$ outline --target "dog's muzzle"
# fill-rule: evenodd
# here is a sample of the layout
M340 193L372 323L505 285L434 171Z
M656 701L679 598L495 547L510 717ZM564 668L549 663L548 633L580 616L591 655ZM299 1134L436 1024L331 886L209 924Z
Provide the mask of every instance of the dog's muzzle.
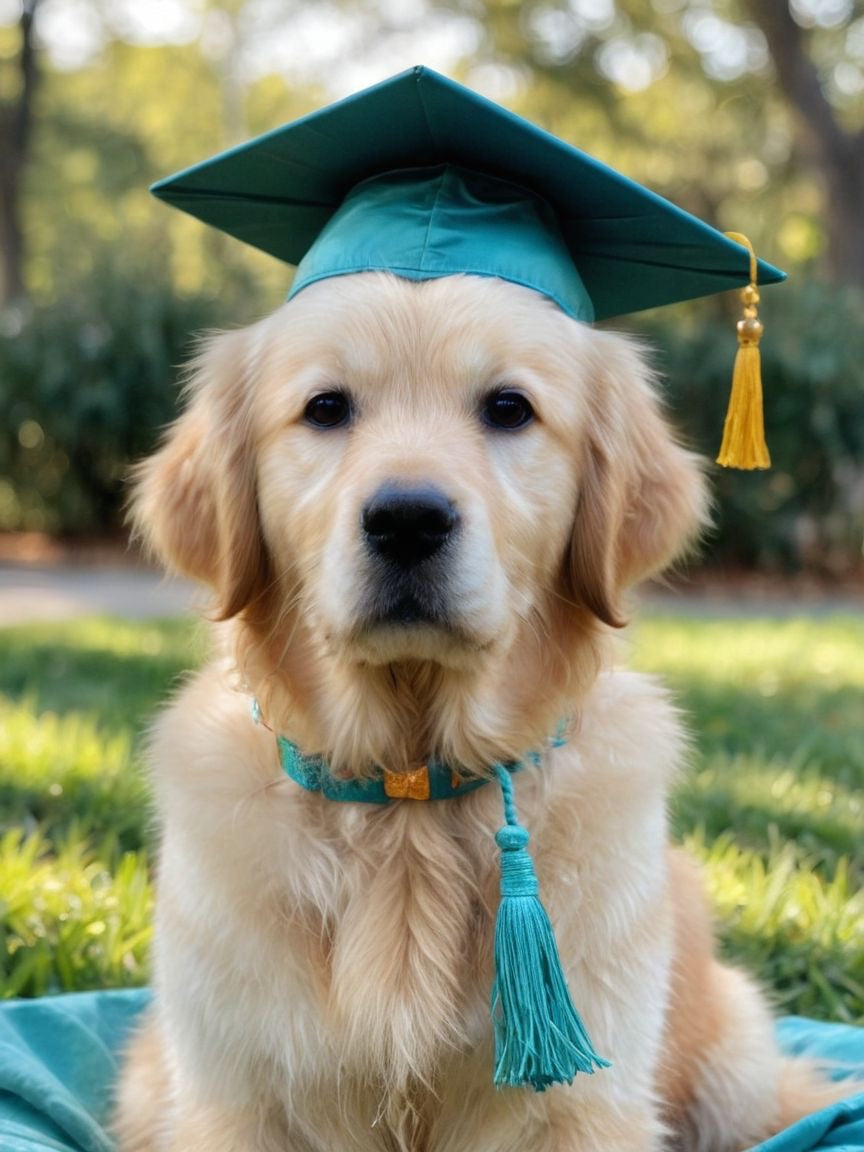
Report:
M457 507L439 487L432 485L409 486L388 481L378 489L361 510L361 524L365 549L375 563L373 622L400 624L427 623L446 624L445 589L446 580L442 562L459 531L461 520Z

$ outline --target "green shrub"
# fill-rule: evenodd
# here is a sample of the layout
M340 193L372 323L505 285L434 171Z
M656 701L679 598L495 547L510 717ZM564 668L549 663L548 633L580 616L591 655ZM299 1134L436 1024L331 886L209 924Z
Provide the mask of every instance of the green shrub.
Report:
M166 279L101 274L71 296L46 309L25 313L11 310L0 316L0 530L40 530L57 533L102 533L114 529L122 519L123 482L130 463L152 448L160 428L177 414L177 367L188 355L194 334L220 319L213 299L175 297Z
M74 534L110 531L121 522L124 478L132 461L152 449L159 429L176 414L178 368L188 356L196 333L240 316L243 275L233 268L226 276L232 297L175 296L166 276L101 271L79 292L51 308L23 318L12 312L0 317L0 530L31 529ZM703 550L707 561L726 566L816 570L823 574L846 575L860 567L864 512L864 295L812 283L766 291L761 311L766 325L762 351L767 436L774 464L769 472L742 473L715 468L715 527ZM658 365L666 379L670 407L690 442L711 459L717 454L728 397L735 349L735 296L649 316L639 327L657 349Z
M771 471L747 473L715 468L713 478L716 493L715 526L704 553L711 562L734 566L813 570L828 575L848 575L860 567L864 517L864 296L856 289L841 290L812 282L801 286L788 285L764 292L761 313L766 325L761 347L766 433L773 464ZM716 302L695 310L696 323L658 313L641 326L658 351L658 364L667 380L669 406L690 442L712 460L719 449L736 347L734 328L736 298L730 294L728 317L718 316Z

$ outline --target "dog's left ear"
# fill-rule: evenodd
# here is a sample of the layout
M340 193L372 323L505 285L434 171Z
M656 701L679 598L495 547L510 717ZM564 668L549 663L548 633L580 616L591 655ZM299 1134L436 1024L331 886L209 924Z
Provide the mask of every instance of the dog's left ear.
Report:
M173 570L208 584L215 592L217 618L228 620L258 600L271 583L270 564L259 521L253 451L250 441L249 399L252 369L248 329L215 334L206 339L191 366L186 408L168 431L158 452L135 467L131 517L138 534L156 555Z
M590 387L590 415L586 425L578 500L565 578L569 595L610 626L621 627L625 623L619 605L621 593L629 586L662 570L691 545L708 520L708 495L700 459L679 446L661 411L650 372L636 346L619 335L596 333L598 358Z

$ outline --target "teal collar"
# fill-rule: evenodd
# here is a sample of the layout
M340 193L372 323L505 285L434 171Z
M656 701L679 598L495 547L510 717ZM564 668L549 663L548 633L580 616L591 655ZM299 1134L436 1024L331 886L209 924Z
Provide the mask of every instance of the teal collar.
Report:
M500 768L512 775L520 771L527 765L540 766L540 752L532 750L521 760L493 765L489 778L465 775L445 764L432 760L411 770L397 773L378 768L369 778L341 778L332 774L324 756L304 754L296 744L284 737L277 735L276 742L283 771L306 791L319 792L329 800L385 805L396 799L425 800L443 800L465 795L494 780ZM567 743L567 725L563 721L554 735L548 742L549 747L559 747ZM252 716L256 723L262 723L261 712L257 700L252 701Z
M306 790L321 793L329 800L386 805L396 799L425 800L443 800L467 794L490 782L495 777L483 778L463 776L449 767L436 761L431 761L412 770L396 773L381 769L368 779L340 778L331 774L325 757L304 755L296 744L281 736L276 736L282 768L289 777ZM503 765L509 773L517 772L524 766L522 760ZM533 762L539 762L539 756L533 752L530 757Z

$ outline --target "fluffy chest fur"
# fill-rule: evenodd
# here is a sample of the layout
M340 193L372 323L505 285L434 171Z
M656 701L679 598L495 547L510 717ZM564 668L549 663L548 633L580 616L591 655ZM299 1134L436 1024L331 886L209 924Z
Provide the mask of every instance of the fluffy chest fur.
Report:
M461 1064L463 1080L491 1083L492 1057L489 1005L492 937L498 878L494 832L502 822L500 795L494 783L458 801L396 803L385 808L332 803L281 776L272 734L250 723L247 698L230 690L223 671L215 667L194 681L159 726L153 748L163 838L156 962L160 998L167 1008L174 1056L222 1098L277 1097L290 1114L298 1098L319 1092L343 1102L353 1126L382 1124L415 1149L418 1127L434 1126L447 1070ZM653 984L665 981L662 859L664 783L680 751L673 718L661 694L648 682L624 674L601 677L570 746L548 753L540 772L517 777L517 795L577 1003L603 1046L618 1048L619 1010L610 1010L608 987L613 984L620 1009L635 1010L650 955ZM646 757L642 736L646 722L656 731L659 721L666 740ZM659 1008L653 1007L643 1029L656 1036ZM642 950L632 955L634 923Z

